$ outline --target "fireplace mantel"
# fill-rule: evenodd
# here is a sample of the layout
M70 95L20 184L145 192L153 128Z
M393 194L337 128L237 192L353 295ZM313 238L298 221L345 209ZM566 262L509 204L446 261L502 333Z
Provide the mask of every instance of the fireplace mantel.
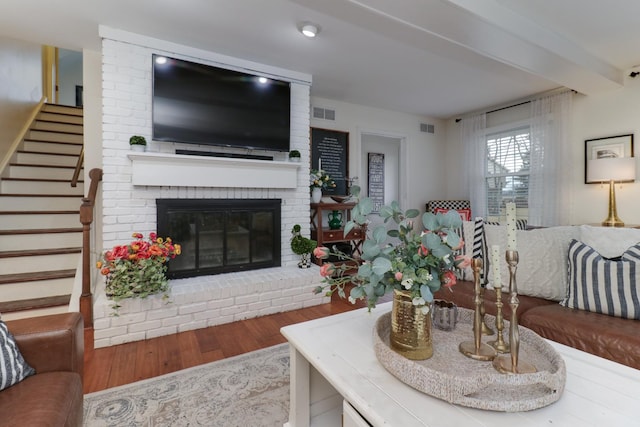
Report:
M132 184L139 186L169 186L202 187L263 188L297 188L297 170L301 164L291 162L199 156L144 152L132 153L127 155L132 162Z

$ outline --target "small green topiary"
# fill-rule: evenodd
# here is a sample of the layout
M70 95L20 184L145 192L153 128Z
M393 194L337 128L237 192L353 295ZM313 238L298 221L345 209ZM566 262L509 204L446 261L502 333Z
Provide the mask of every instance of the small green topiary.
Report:
M135 135L133 137L132 135L129 141L130 145L139 145L146 146L147 143L145 138L143 136Z
M297 223L292 229L291 248L294 253L298 255L302 255L311 253L315 249L317 245L317 241L305 237L300 234L301 227Z

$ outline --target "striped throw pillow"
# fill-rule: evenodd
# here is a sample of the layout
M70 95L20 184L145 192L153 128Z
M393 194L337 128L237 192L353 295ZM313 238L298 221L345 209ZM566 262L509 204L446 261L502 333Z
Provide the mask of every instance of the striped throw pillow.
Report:
M624 318L640 320L640 289L638 285L640 281L640 244L630 247L620 258L608 259L603 257L591 247L574 239L570 242L568 254L569 268L569 284L568 295L560 304L566 307L573 308Z
M0 390L3 390L21 381L31 375L35 374L35 370L30 366L26 362L22 356L18 348L14 338L9 331L5 323L0 320Z

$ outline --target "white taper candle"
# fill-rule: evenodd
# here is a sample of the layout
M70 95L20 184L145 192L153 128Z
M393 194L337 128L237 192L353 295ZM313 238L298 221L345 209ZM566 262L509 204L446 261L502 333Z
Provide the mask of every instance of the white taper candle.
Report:
M493 289L502 287L501 283L500 262L500 249L499 245L491 245L491 262L493 277Z
M507 231L507 250L517 251L516 234L516 204L512 202L508 202L506 205Z

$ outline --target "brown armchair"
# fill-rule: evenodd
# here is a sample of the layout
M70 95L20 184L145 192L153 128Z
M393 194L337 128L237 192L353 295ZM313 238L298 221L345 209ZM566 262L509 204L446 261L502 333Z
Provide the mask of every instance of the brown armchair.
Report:
M0 392L0 425L5 426L56 426L81 426L83 419L83 388L82 384L84 348L83 321L81 313L65 313L10 321L6 321L7 327L14 337L21 352L27 363L35 369L37 373L19 383Z

